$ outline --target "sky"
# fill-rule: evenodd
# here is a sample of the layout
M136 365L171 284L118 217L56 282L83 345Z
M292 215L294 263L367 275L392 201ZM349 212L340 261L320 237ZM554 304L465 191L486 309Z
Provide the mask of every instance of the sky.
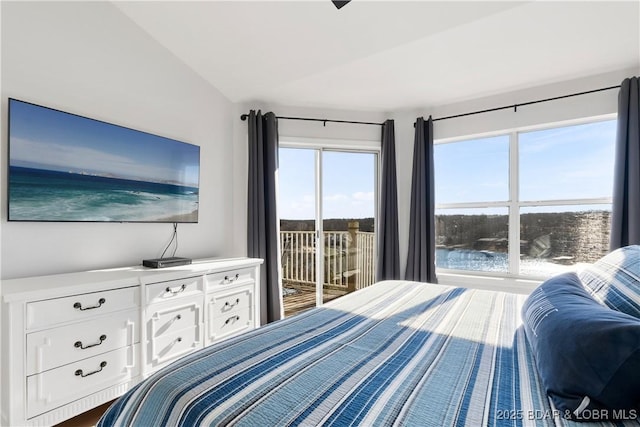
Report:
M519 200L524 201L556 200L569 199L611 197L613 186L614 148L616 129L616 120L611 120L574 126L519 133ZM452 143L436 144L434 151L436 194L436 204L467 202L507 201L509 197L509 135Z
M613 169L616 120L608 120L594 123L519 133L519 184L520 200L531 201L611 197L613 185ZM500 202L509 200L509 135L460 142L437 144L434 149L436 192L436 204L468 202ZM374 216L375 155L371 154L323 151L323 188L324 218L362 218ZM281 148L279 152L279 214L282 219L314 219L315 201L314 179L315 169L314 150L306 149ZM555 212L585 209L610 209L610 205L592 205L588 206L564 206L529 208L525 211L548 211ZM470 209L439 210L438 214L506 213L506 208Z
M84 171L124 178L163 182L170 181L193 187L198 187L199 179L199 147L170 139L30 104L15 100L10 100L9 125L9 136L10 164L34 167L60 171Z
M371 153L354 153L331 151L322 151L322 164L323 218L365 218L374 217L375 209L376 155ZM281 219L315 219L315 150L307 149L279 148L279 198L278 210Z

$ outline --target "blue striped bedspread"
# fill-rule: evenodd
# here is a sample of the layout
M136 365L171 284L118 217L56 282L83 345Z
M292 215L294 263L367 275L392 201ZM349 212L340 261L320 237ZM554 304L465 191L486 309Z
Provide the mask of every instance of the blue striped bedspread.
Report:
M458 426L582 426L586 424L567 421L551 407L539 380L532 355L521 325L520 309L527 296L404 281L384 281L297 315L214 345L189 355L152 375L114 403L99 422L98 426L220 426L225 425L259 427L277 426ZM640 425L636 420L617 424L593 423L588 425Z

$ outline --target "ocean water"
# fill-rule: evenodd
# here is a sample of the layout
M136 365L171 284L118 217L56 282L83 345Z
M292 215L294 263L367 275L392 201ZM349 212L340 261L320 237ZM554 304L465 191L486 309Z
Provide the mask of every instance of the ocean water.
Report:
M461 270L507 272L509 266L508 259L508 255L504 253L463 249L449 249L437 248L435 256L437 267L446 269Z
M9 220L56 221L116 221L120 222L151 221L159 221L174 222L179 216L181 220L197 221L198 201L198 188L168 184L128 180L115 178L86 175L10 166Z
M509 269L508 253L485 251L480 251L468 249L453 249L437 248L435 256L437 267L445 269L458 270L492 272L499 272L506 273ZM544 278L570 271L585 267L586 263L578 263L567 265L558 264L549 259L543 258L536 258L524 257L520 259L520 275L529 276L536 278Z

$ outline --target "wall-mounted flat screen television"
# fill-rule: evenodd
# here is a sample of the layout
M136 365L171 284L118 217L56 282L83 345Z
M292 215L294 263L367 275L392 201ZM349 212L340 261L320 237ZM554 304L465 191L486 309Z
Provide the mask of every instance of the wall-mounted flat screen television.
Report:
M10 98L9 107L8 221L105 222L143 222L198 223L200 146L198 146Z

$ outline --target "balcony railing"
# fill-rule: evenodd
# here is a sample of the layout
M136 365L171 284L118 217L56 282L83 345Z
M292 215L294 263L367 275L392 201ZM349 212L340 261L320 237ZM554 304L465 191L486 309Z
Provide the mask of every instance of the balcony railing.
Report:
M338 291L342 290L348 292L371 285L375 280L375 266L374 257L375 233L361 232L356 229L351 229L347 232L328 231L323 233L324 240L323 287ZM280 231L280 243L283 283L285 288L300 285L308 285L315 286L316 280L316 244L315 231Z

